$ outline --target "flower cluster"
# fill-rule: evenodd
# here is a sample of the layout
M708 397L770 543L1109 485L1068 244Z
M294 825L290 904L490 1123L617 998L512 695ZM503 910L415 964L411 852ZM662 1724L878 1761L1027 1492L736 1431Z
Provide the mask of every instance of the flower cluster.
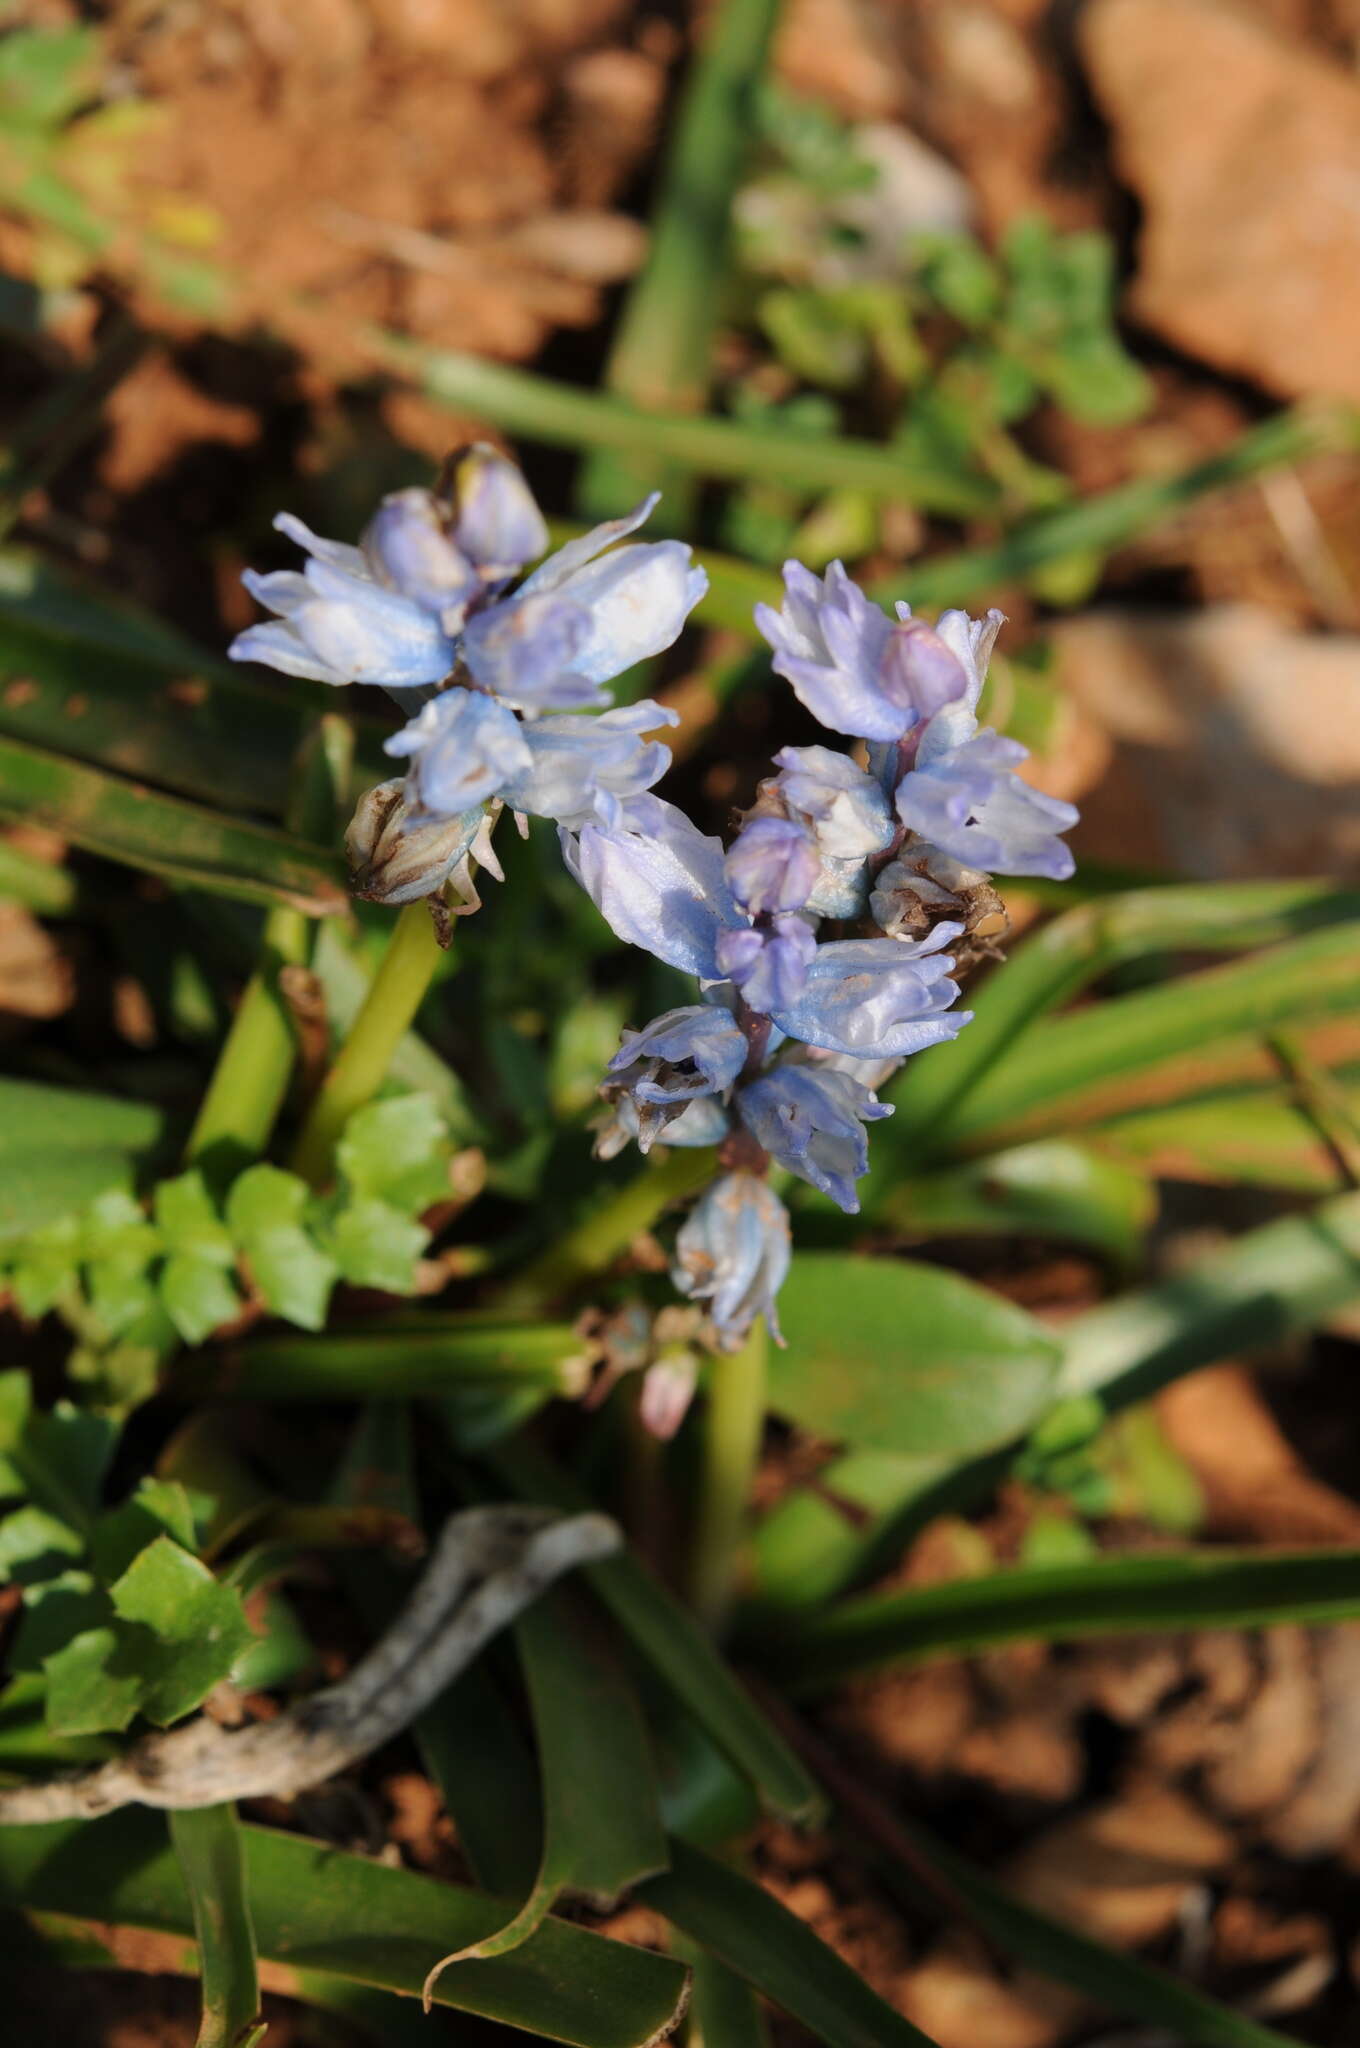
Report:
M308 554L305 570L245 575L246 587L276 617L237 636L230 655L329 684L360 682L381 685L411 717L385 748L407 764L405 776L380 785L363 799L346 839L357 893L394 905L432 895L474 855L493 868L488 833L500 803L576 830L591 822L617 828L626 803L650 789L669 765L669 749L642 736L676 717L653 701L609 710L608 684L630 667L672 645L707 584L680 541L622 543L650 516L656 497L558 549L516 587L515 578L547 546L547 528L519 469L496 451L479 443L449 458L434 490L406 489L385 498L356 547L319 538L291 514L281 514L274 524Z
M978 724L976 712L1001 617L947 612L933 628L900 605L893 621L834 563L823 580L789 563L782 608L758 607L756 622L774 650L774 666L827 729L866 744L866 765L829 746L785 747L727 849L651 792L621 800L616 816L562 826L566 863L619 936L698 978L701 998L626 1034L601 1091L612 1108L599 1147L718 1144L724 1170L679 1231L672 1277L682 1293L706 1303L719 1347L737 1348L758 1313L779 1337L775 1300L790 1257L788 1214L765 1177L772 1162L855 1214L857 1181L868 1168L867 1124L892 1112L874 1093L902 1059L957 1035L971 1014L957 1009L956 962L988 949L1005 924L988 872L1066 877L1073 863L1058 835L1075 823L1075 810L1028 787L1014 773L1026 750Z

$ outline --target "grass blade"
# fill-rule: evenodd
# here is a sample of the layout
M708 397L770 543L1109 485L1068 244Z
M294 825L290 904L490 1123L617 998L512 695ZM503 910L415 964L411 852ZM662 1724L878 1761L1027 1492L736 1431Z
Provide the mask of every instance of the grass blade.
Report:
M779 9L778 0L725 0L704 27L703 38L671 123L669 145L652 218L647 261L626 296L602 380L604 389L638 406L685 413L701 412L708 392L712 343L721 308L733 197L750 142L753 94L765 63ZM652 488L665 488L661 517L670 533L689 529L693 487L670 478L644 446L627 458L596 455L585 464L577 496L583 511L602 517L621 512Z
M87 850L119 862L217 893L267 905L287 904L316 916L327 916L347 908L339 858L281 832L190 803L11 739L0 738L0 813L47 826Z
M876 1135L878 1155L889 1161L900 1152L918 1163L924 1146L932 1156L948 1148L960 1108L1035 1022L1113 968L1154 953L1181 951L1238 951L1264 946L1353 918L1360 913L1360 896L1319 881L1169 885L1081 903L1028 937L984 985L973 1002L974 1020L942 1060L929 1051L910 1062L901 1080L888 1092L897 1113Z
M169 1818L170 1835L191 1902L202 1984L202 2017L196 2048L252 2048L265 2030L260 2015L254 1936L247 1895L240 1829L234 1806L222 1805L172 1813Z
M1091 1246L1124 1270L1135 1266L1156 1213L1156 1198L1146 1173L1131 1161L1110 1157L1104 1147L1055 1138L994 1153L937 1173L869 1190L878 1197L867 1206L874 1225L888 1224L913 1235L1002 1235L1013 1232Z
M260 1957L408 1996L417 1995L431 1962L455 1942L472 1942L506 1921L514 1902L434 1880L278 1831L245 1825L240 1833ZM579 2048L646 2048L676 2023L686 1996L686 1972L675 1962L551 1918L512 1958L446 1974L436 1990L436 2002ZM191 1936L192 1908L160 1814L130 1808L94 1822L0 1829L0 1895L9 1904Z
M584 1576L640 1655L727 1758L755 1788L766 1811L795 1822L815 1820L822 1802L812 1779L756 1705L686 1609L629 1552L586 1568ZM523 1444L499 1445L484 1453L485 1462L518 1497L570 1510L591 1504L580 1488L564 1473Z
M1123 1163L1159 1177L1241 1185L1262 1185L1316 1196L1338 1191L1338 1163L1335 1152L1287 1085L1218 1090L1205 1098L1128 1113L1090 1129L1089 1143L1111 1164ZM1360 1118L1360 1079L1353 1068L1349 1074L1333 1074L1334 1083L1354 1118Z
M1180 1054L1201 1052L1219 1039L1261 1035L1278 1024L1360 1011L1360 948L1354 923L1310 933L1239 960L1087 1007L1076 1014L1050 1021L1043 1033L1030 1034L983 1077L950 1121L951 1142L976 1149L985 1131L989 1145L1000 1135L1036 1136L1098 1114L1117 1097L1121 1079L1147 1076Z
M672 1869L640 1887L637 1895L734 1973L802 2023L828 2048L931 2048L927 2037L891 2008L805 1924L757 1884L679 1839L672 1842Z
M221 1398L320 1401L357 1398L389 1400L446 1395L453 1385L513 1389L531 1385L566 1395L580 1394L586 1369L581 1337L571 1324L491 1322L474 1315L429 1316L418 1326L370 1326L360 1331L296 1336L275 1333L211 1352L185 1354L174 1367L174 1384L180 1392Z
M1284 1553L1193 1551L1153 1556L1101 1557L1070 1566L1028 1567L848 1601L774 1633L762 1645L762 1668L798 1693L817 1692L864 1671L963 1655L1018 1641L1067 1642L1087 1637L1211 1628L1258 1628L1286 1621L1317 1624L1353 1619L1360 1614L1360 1549Z

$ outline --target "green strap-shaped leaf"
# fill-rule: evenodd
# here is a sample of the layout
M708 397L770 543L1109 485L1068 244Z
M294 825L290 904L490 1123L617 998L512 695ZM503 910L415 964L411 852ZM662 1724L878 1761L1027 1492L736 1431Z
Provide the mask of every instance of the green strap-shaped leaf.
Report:
M271 1334L216 1353L196 1354L176 1362L173 1382L184 1390L242 1399L321 1400L360 1398L391 1400L447 1394L452 1386L513 1389L528 1386L572 1395L581 1391L583 1350L580 1335L570 1324L493 1321L473 1315L424 1317L418 1326L367 1326L363 1332L326 1334L306 1339Z
M1125 1269L1136 1264L1156 1211L1156 1197L1146 1174L1090 1145L1055 1138L998 1152L933 1174L905 1180L869 1179L865 1207L875 1224L889 1224L912 1234L993 1235L1016 1233L1088 1245Z
M1058 1348L1053 1336L1022 1310L940 1267L850 1255L799 1254L781 1293L780 1313L788 1344L770 1364L770 1400L774 1409L826 1438L911 1455L970 1455L1014 1436L1036 1419L1049 1397L1057 1370Z
M1090 1006L1026 1036L981 1079L950 1121L951 1143L975 1150L1003 1135L1038 1136L1105 1113L1122 1080L1150 1075L1179 1055L1199 1052L1216 1040L1263 1033L1283 1023L1354 1013L1360 1005L1360 926L1353 920L1264 950L1248 958Z
M321 917L343 910L348 903L338 858L276 830L198 805L79 763L65 756L0 736L0 813L48 826L85 849L121 863L220 894L269 905L284 903Z
M640 1887L638 1896L724 1965L806 2026L828 2048L931 2048L927 2037L887 2005L846 1962L820 1941L810 1928L757 1884L679 1839L674 1839L671 1870Z
M626 1887L667 1867L667 1845L660 1818L655 1773L638 1702L629 1681L581 1600L561 1587L541 1598L514 1626L528 1688L538 1750L543 1794L543 1844L541 1861L530 1894L506 1925L448 1958L439 1968L503 1956L522 1946L564 1894L582 1895L602 1904L611 1904Z
M1289 1082L1221 1088L1195 1099L1122 1114L1090 1128L1086 1135L1091 1147L1111 1164L1139 1167L1162 1178L1265 1186L1318 1196L1336 1190L1341 1177L1337 1158L1314 1117L1307 1113ZM1360 1121L1360 1076L1353 1067L1332 1075L1334 1085L1355 1120Z
M170 1835L190 1899L199 1958L202 1993L202 2015L196 2048L253 2048L265 2030L259 2014L259 1987L239 1823L234 1806L228 1804L172 1813L169 1818Z
M1231 952L1262 946L1357 916L1360 896L1324 882L1173 884L1079 904L1023 940L973 999L974 1021L940 1059L938 1049L915 1058L887 1094L897 1107L894 1118L876 1131L874 1152L882 1173L896 1156L915 1171L923 1146L934 1154L948 1148L959 1109L971 1106L972 1093L996 1065L1006 1059L1035 1022L1115 966L1154 953L1182 950Z
M975 1652L1023 1639L1058 1642L1093 1636L1209 1628L1257 1628L1287 1621L1318 1624L1360 1616L1360 1548L1287 1553L1192 1551L1153 1556L1099 1557L1070 1566L1026 1567L890 1594L872 1595L831 1607L765 1640L761 1661L772 1674L801 1692L818 1691L865 1670Z
M278 1831L246 1825L241 1832L249 1897L259 1953L267 1960L415 1997L432 1963L453 1944L471 1943L505 1922L515 1902L434 1880ZM579 2048L648 2048L677 2022L686 1993L686 1972L672 1961L551 1918L511 1958L445 1973L435 1990L436 2002ZM189 1898L161 1815L133 1807L98 1821L0 1829L0 1898L5 1904L190 1936L194 1929Z
M585 1568L584 1576L642 1658L756 1790L766 1810L795 1822L813 1822L823 1810L822 1797L812 1778L754 1702L686 1608L657 1581L634 1555L626 1553ZM484 1453L485 1461L519 1497L573 1510L593 1504L571 1478L523 1443L497 1445Z

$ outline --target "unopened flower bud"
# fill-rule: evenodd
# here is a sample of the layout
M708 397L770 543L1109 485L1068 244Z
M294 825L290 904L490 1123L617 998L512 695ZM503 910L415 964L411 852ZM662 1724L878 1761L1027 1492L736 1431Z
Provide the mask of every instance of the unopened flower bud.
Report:
M362 796L344 838L353 892L362 899L388 905L403 905L438 892L467 857L485 817L481 806L450 818L424 823L411 823L402 780L396 779L377 785Z

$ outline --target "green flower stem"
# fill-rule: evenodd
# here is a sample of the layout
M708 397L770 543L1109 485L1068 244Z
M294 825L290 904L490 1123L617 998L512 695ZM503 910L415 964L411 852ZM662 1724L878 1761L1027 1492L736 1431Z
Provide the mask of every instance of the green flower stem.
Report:
M185 1156L231 1172L259 1157L266 1148L284 1099L296 1056L295 1030L279 980L284 967L307 964L314 938L313 920L293 905L277 905L266 918L259 962L240 1000L189 1139ZM348 781L353 749L353 731L345 720L328 713L311 729L298 752L288 806L288 827L323 843L334 831L337 797Z
M419 900L402 909L367 995L342 1048L315 1097L292 1158L292 1169L315 1187L325 1186L332 1174L335 1147L351 1115L372 1099L381 1085L403 1037L413 1023L442 957L427 902Z
M698 1193L716 1174L712 1150L678 1148L653 1156L645 1169L521 1272L491 1294L489 1305L512 1315L530 1314L564 1297L603 1272L672 1205Z
M689 1571L689 1600L699 1618L715 1629L722 1626L733 1602L748 1523L749 1498L762 1442L766 1403L768 1335L763 1319L757 1320L740 1352L715 1357L710 1368L702 1435L702 1465Z

